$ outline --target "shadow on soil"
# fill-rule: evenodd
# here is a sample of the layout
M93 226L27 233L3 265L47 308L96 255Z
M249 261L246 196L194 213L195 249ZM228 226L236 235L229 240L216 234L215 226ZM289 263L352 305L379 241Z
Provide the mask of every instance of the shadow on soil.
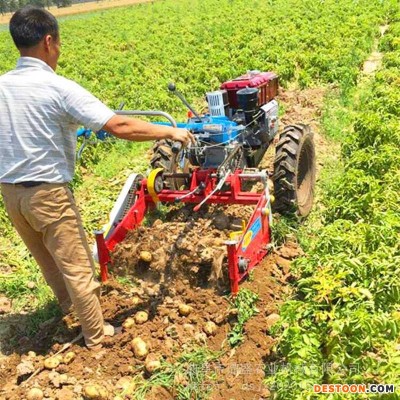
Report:
M73 334L73 332L65 332L66 328L62 322L62 316L61 311L56 301L51 301L43 306L31 312L16 313L6 314L0 318L0 350L2 354L9 355L13 353L22 354L32 350L38 353L46 353L51 346L55 337L68 333Z

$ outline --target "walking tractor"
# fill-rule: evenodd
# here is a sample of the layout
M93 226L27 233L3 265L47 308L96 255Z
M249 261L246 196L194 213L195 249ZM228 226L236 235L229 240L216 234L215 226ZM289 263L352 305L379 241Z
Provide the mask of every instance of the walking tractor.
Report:
M188 129L195 135L195 143L184 149L180 144L164 140L156 142L153 148L154 153L151 162L152 169L146 178L138 173L130 175L122 190L112 211L107 228L96 232L97 257L100 264L102 281L107 280L108 268L111 262L110 254L129 232L141 224L148 210L154 208L159 203L194 203L193 212L197 212L204 204L243 205L254 205L254 212L241 231L232 233L230 239L226 242L230 284L232 293L237 293L239 283L266 255L271 245L272 212L295 213L301 217L307 216L312 206L315 177L315 153L312 133L307 125L301 124L287 126L282 131L278 142L278 103L276 98L278 91L278 76L271 72L250 71L246 74L222 84L220 90L206 93L208 112L202 116L194 110L172 83L167 88L180 98L189 110L187 123L177 123L169 114L159 111L116 111L120 114L129 115L163 116L168 120L167 124ZM277 142L272 173L257 168L269 146ZM262 191L255 192L248 189L256 181L261 182Z

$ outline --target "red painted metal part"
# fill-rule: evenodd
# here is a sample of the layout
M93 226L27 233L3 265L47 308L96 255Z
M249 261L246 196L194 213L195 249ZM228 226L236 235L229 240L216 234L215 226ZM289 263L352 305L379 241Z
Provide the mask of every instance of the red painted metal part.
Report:
M98 253L100 268L101 281L104 283L108 280L108 267L111 262L111 260L109 252L105 242L104 236L104 232L102 231L95 231L95 236Z
M206 203L221 204L232 204L255 205L255 210L244 231L237 240L227 242L229 275L231 283L231 293L237 293L239 283L262 259L268 251L267 246L270 242L270 225L269 221L270 205L269 193L267 189L260 193L245 192L241 190L241 181L245 176L238 170L228 176L226 180L224 190L218 191L208 199ZM102 241L97 237L99 259L102 271L107 271L107 266L110 262L109 252L112 252L117 244L123 241L129 231L137 228L142 222L145 215L149 208L153 208L155 204L147 190L147 180L143 178L140 188L136 194L136 201L122 220ZM199 204L214 189L218 182L215 171L205 170L196 170L192 172L190 189L177 191L171 190L163 190L157 194L161 202L175 202L177 198L182 197L182 202ZM203 182L203 190L199 193L183 197L195 189ZM102 272L102 280L108 275Z
M264 257L268 251L268 245L271 241L270 223L269 218L271 211L270 204L270 200L267 192L265 191L261 196L252 216L236 247L235 256L237 258L239 267L240 267L240 259L246 266L246 270L239 273L239 281L243 279Z
M237 250L236 245L237 247L237 241L227 241L228 263L228 268L229 276L231 287L231 291L234 295L238 292L239 288L240 275L238 265Z
M178 198L182 197L194 190L202 182L205 186L204 190L199 194L193 194L190 196L182 198L181 202L190 203L199 203L209 194L213 191L217 183L217 177L214 176L216 171L210 170L195 170L192 175L190 187L188 190L181 190L177 191L171 190L162 190L158 195L159 200L163 202L174 202ZM234 173L230 174L225 183L227 189L223 191L220 191L211 196L207 203L212 204L232 204L253 205L257 204L261 196L259 193L245 192L241 190L241 170L238 170Z
M255 72L253 71L232 80L226 82L221 85L221 89L227 90L228 94L229 102L230 107L236 109L240 108L238 102L237 95L237 91L246 87L259 88L259 96L258 105L264 105L278 95L278 75L272 72Z
M127 233L131 230L135 229L140 226L148 209L155 206L150 196L146 193L147 181L144 179L139 190L137 194L137 199L134 204L122 220L111 232L106 238L106 244L109 251L113 251L116 245L121 242L125 239Z

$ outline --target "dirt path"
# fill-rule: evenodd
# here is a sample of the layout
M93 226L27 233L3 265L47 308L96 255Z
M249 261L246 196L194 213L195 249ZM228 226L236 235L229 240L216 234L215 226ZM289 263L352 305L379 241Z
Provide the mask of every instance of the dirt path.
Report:
M379 39L376 39L374 43L373 49L368 59L364 62L363 67L363 73L367 75L369 75L373 73L380 67L383 56L383 54L382 53L378 51L378 45ZM383 36L388 28L390 26L386 25L383 25L379 27L380 35Z
M51 13L57 17L59 17L78 14L97 11L113 8L132 5L139 3L152 2L156 0L103 0L95 2L82 3L71 5L70 7L60 8L56 6L52 6L48 9ZM11 17L13 13L7 13L0 16L0 24L8 24Z
M100 385L107 394L99 399L112 399L125 388L125 393L141 390L148 381L142 377L144 360L135 356L131 341L138 337L148 344L152 357L174 365L173 388L153 387L144 398L162 400L177 398L177 388L188 391L191 385L206 385L195 390L209 390L211 400L229 399L244 400L268 398L269 391L263 384L265 364L269 362L274 340L269 334L270 327L278 318L279 305L291 295L288 281L294 278L290 271L290 262L302 252L296 243L290 241L273 252L254 271L252 278L240 286L260 295L257 304L258 313L247 322L244 329L245 341L232 349L227 339L238 319L238 314L223 294L226 277L226 265L222 263L225 250L224 241L231 228L251 211L244 207L231 207L227 210L211 207L193 218L185 209L167 214L164 221L156 220L151 227L144 227L135 232L119 247L114 256L115 272L136 282L136 286L122 286L112 282L103 289L102 306L106 320L116 326L144 311L149 319L141 324L136 322L105 342L104 349L97 354L90 354L80 341L67 350L75 353L72 362L61 358L53 370L44 369L28 382L24 383L34 370L43 367L44 360L59 350L63 344L75 337L80 328L72 316L60 321L50 321L40 326L35 336L26 338L24 331L25 315L7 314L1 321L10 327L11 340L7 341L7 357L0 360L0 398L7 400L24 398L32 388L39 388L45 397L59 400L80 399L87 383ZM310 123L315 133L317 153L327 151L327 145L318 132L324 89L311 89L303 91L281 91L279 103L285 107L286 113L282 120L283 124L301 122ZM210 363L195 364L194 352L207 349L221 354ZM202 382L192 381L194 367L216 375L215 379ZM143 261L143 254L147 250L152 261ZM267 157L262 165L269 168L271 159ZM180 360L183 354L193 355L185 361ZM182 305L190 306L187 311Z

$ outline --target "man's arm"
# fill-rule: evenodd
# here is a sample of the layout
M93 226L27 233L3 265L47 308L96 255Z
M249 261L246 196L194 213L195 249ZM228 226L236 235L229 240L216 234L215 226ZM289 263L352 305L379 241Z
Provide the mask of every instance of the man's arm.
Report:
M193 135L185 129L180 129L167 126L152 124L138 119L125 116L117 115L93 95L75 82L69 80L65 80L63 86L63 104L65 112L71 117L74 122L81 124L94 131L102 129L120 138L133 141L151 141L163 139L169 139L173 141L180 141L183 145L187 145L191 142L195 142Z
M138 119L119 115L115 115L104 125L103 130L108 132L119 138L132 141L150 141L164 139L169 139L175 141L180 141L186 147L190 142L194 143L194 137L190 132L185 129L175 128L168 126L152 124Z

